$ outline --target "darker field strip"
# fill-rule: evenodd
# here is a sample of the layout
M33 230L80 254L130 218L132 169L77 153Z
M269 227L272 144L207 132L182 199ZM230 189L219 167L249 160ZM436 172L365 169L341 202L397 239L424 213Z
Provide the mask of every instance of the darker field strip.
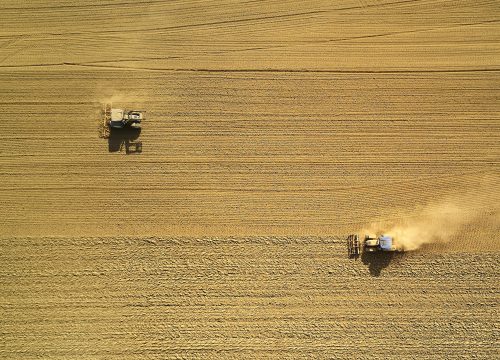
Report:
M495 313L497 253L473 253L441 254L423 252L409 253L383 266L377 279L370 272L368 263L346 259L344 236L327 237L262 237L176 238L154 237L21 238L3 237L0 241L0 283L9 290L0 302L2 332L5 345L0 354L23 358L36 355L68 357L84 355L93 358L137 358L145 356L170 357L186 356L198 358L229 356L278 358L301 355L321 359L331 355L362 358L376 354L381 358L407 357L415 356L447 358L470 352L485 358L493 356L494 350L485 345L494 341L497 324ZM373 331L384 334L384 341L395 343L390 352L375 339L353 343L353 339L366 331L368 323ZM364 312L354 304L362 304Z

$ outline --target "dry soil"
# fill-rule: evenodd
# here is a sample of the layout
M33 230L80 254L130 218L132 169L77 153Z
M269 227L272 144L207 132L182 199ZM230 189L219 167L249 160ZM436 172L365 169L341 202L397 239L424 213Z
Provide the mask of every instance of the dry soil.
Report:
M500 7L498 1L324 1L232 1L186 0L164 1L23 1L3 0L0 6L0 355L4 359L46 358L118 359L137 358L425 358L446 359L472 357L491 359L498 354L500 156ZM428 246L414 253L347 260L344 237L371 224L402 223L449 198L459 199L461 210L472 214L445 243ZM102 102L147 110L142 134L143 154L108 153L108 141L98 138L98 118Z

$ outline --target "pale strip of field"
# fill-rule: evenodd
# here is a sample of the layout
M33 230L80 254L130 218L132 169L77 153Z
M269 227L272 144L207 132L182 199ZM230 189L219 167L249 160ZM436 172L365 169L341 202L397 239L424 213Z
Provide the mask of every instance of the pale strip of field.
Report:
M415 253L355 261L347 259L344 239L339 237L251 238L114 238L11 238L0 241L0 276L2 294L0 301L1 357L12 359L57 358L101 359L236 358L302 358L457 359L465 357L493 358L497 355L499 285L498 254L439 254Z
M323 0L303 1L207 1L80 1L76 4L51 0L26 4L2 2L0 10L0 66L15 67L50 65L104 66L149 69L294 70L379 71L470 71L499 70L500 35L499 8L496 1L463 0L459 1L358 1L352 0L331 2Z
M242 73L188 73L53 69L49 71L0 71L0 102L3 108L0 162L0 220L3 235L121 235L126 234L201 235L304 234L333 235L357 230L368 222L416 215L414 209L446 197L471 192L476 195L461 206L489 213L498 211L500 139L498 73L398 74L271 73L246 72ZM108 152L108 142L98 138L96 125L100 102L112 98L117 106L136 106L147 110L148 118L141 136L145 151L137 157Z

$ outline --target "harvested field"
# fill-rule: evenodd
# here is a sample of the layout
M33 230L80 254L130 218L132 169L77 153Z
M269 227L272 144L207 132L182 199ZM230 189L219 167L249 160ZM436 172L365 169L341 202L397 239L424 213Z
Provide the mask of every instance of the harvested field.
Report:
M492 359L498 352L500 189L500 8L496 1L263 1L135 1L59 0L22 2L5 0L0 5L0 103L3 115L0 130L0 358L17 358L427 358L446 359L472 357ZM457 213L462 214L443 243L427 244L415 253L351 260L346 257L345 235L373 226L428 224L432 230ZM140 156L108 151L112 144L98 137L99 110L109 100L116 106L147 110L141 138L144 148ZM428 207L449 209L435 217L426 213Z

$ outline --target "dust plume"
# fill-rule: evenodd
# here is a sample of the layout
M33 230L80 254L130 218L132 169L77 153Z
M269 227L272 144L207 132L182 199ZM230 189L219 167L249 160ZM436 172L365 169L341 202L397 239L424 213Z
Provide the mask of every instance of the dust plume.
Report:
M393 237L396 245L406 251L416 250L425 244L438 243L445 243L463 238L462 233L479 222L489 221L498 224L500 220L498 187L493 184L484 182L473 191L466 192L460 195L449 196L421 207L395 221L389 221L374 223L367 228L363 230L362 234L366 233L378 235L385 234Z
M129 84L125 82L127 86L110 83L102 83L97 85L93 90L93 98L101 104L112 103L115 107L138 108L143 108L149 99L149 85L146 79L137 84L137 82L133 84L135 86L128 86Z
M139 94L136 94L132 92L117 91L113 94L108 94L99 96L99 102L103 104L108 103L115 104L118 106L136 107L139 106L139 107L147 101L147 97Z

